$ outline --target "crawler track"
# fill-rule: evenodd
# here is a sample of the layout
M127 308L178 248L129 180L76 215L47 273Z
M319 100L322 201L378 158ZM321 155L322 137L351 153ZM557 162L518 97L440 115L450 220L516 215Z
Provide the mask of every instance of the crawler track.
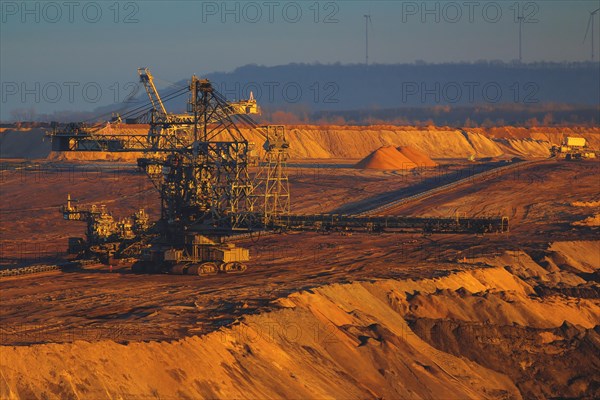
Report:
M0 270L0 279L10 277L34 274L52 271L58 271L70 269L75 269L80 268L87 264L95 263L98 261L92 260L82 260L77 262L69 262L54 264L37 264L19 267L9 268Z

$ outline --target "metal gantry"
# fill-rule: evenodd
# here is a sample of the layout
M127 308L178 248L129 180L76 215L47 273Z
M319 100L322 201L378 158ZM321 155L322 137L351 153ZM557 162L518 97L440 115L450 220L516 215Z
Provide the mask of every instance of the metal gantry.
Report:
M289 182L287 172L287 161L289 144L285 136L285 130L283 126L270 126L266 128L266 141L264 145L265 155L265 163L258 173L256 179L257 184L255 188L264 190L258 196L263 200L262 215L262 224L267 227L273 220L290 214L290 199Z
M121 135L117 132L108 137L96 127L87 127L82 124L55 125L52 138L61 150L89 151L96 150L121 152L130 151L141 151L145 156L138 159L138 165L148 176L160 194L161 204L161 217L151 230L155 238L141 255L142 267L159 266L159 270L196 266L196 272L209 273L218 271L239 272L245 268L243 262L248 260L248 251L223 242L225 237L264 229L266 222L274 217L289 213L289 191L285 165L287 146L284 127L260 127L247 116L260 112L253 98L237 102L228 102L207 80L192 76L187 91L189 97L186 114L168 114L148 68L141 68L137 71L150 101L147 109L137 107L135 119L126 113L126 122L147 123L149 127L146 140L138 135L135 140L120 141ZM266 161L259 166L255 178L250 175L251 145L242 132L242 127L265 138ZM101 248L109 253L105 258L118 255L118 246L107 245ZM87 218L88 230L99 226L95 218ZM113 234L115 241L126 239ZM94 242L88 236L88 248ZM117 123L122 122L123 116L117 116Z

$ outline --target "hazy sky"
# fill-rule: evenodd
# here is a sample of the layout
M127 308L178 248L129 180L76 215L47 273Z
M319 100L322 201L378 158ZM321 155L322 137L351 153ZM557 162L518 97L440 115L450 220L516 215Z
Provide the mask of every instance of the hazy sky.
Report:
M578 61L590 59L590 38L583 42L590 11L600 7L600 0L582 1L373 1L254 1L247 2L173 1L91 2L62 0L54 2L2 1L0 33L0 68L3 91L15 89L6 83L29 84L55 82L64 87L65 82L98 82L105 88L116 82L135 81L137 66L150 66L155 75L169 82L214 71L229 71L246 64L276 65L294 62L363 63L365 54L365 13L371 14L372 25L369 29L370 61L374 63L408 63L420 60L431 62L449 62L485 60L512 60L518 58L518 26L514 18L523 12L523 61ZM595 17L596 37L600 37L600 11ZM596 39L596 58L600 52L600 40ZM1 103L6 106L6 92Z

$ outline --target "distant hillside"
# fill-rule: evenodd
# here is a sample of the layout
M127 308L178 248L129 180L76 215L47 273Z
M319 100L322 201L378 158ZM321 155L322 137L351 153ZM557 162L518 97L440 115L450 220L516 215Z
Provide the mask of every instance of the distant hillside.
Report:
M463 105L513 103L520 104L559 103L585 105L597 105L600 101L600 70L598 64L586 63L545 63L541 64L467 63L461 64L419 64L373 65L367 68L363 65L321 65L293 64L271 67L248 65L227 73L213 73L206 76L217 85L221 92L232 98L247 96L250 90L254 90L254 95L264 106L305 105L310 111L445 105Z
M204 76L212 81L215 87L230 100L248 98L251 92L263 109L262 122L299 123L347 123L364 124L386 122L405 124L434 123L440 125L486 126L512 124L534 126L538 124L576 124L597 125L600 112L600 65L596 63L555 63L513 64L498 62L475 63L372 65L326 65L292 64L272 67L247 65L230 72L214 72ZM88 118L123 108L121 104L97 108L93 113L56 113L50 116L38 116L37 120L75 120ZM179 98L166 104L169 111L182 112L185 108L185 98ZM141 103L146 101L145 92L139 91L138 98ZM185 77L176 85L185 86L189 78ZM174 89L166 89L160 92L165 96Z
M561 64L557 63L532 64L477 63L469 64L374 65L367 67L360 65L318 65L296 64L275 67L245 66L228 73L214 73L206 76L230 99L247 98L251 90L262 107L264 120L285 123L311 122L368 124L386 122L406 124L430 123L440 125L493 125L518 124L533 126L541 124L598 124L600 112L600 65L590 63Z

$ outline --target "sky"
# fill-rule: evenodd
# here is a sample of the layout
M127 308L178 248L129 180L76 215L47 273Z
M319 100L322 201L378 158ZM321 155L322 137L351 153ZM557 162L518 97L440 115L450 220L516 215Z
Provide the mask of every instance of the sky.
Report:
M522 34L523 61L584 61L590 59L590 37L583 43L590 11L600 8L600 0L578 1L254 1L62 1L1 1L0 32L0 76L2 83L2 107L0 118L4 119L18 97L25 107L32 101L40 113L64 108L65 98L81 96L84 89L86 99L93 99L98 85L103 92L96 105L109 104L111 99L120 100L127 92L125 84L136 81L136 67L149 66L156 77L159 86L187 78L193 73L200 75L216 71L230 71L245 64L278 65L293 63L365 63L365 14L370 14L369 39L369 62L374 63L412 63L419 60L433 63L490 60L510 61L518 58L519 32L518 16L523 15ZM600 38L600 12L595 15L595 36ZM596 39L596 61L600 53L600 39Z

